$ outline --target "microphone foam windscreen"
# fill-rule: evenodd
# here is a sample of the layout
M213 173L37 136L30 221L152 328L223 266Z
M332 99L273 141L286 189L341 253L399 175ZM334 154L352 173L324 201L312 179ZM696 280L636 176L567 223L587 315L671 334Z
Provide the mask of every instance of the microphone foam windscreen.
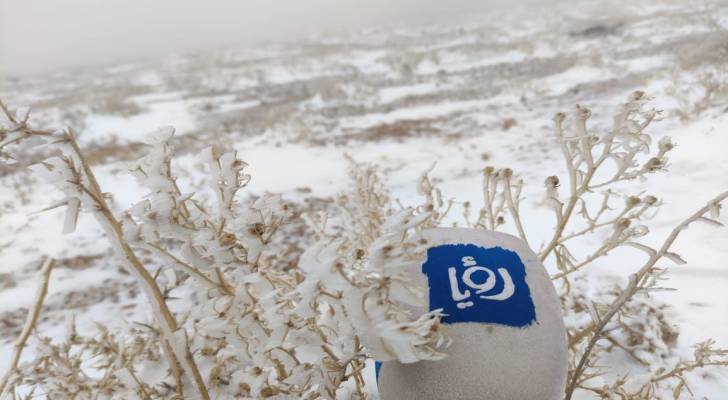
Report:
M563 396L568 363L566 335L560 302L549 276L536 254L520 239L507 234L475 229L451 228L436 228L423 233L429 244L426 258L420 266L428 285L429 310L442 309L445 316L442 320L453 343L445 351L449 357L438 361L424 361L408 364L391 361L383 363L379 369L378 384L382 400L476 400L556 400Z

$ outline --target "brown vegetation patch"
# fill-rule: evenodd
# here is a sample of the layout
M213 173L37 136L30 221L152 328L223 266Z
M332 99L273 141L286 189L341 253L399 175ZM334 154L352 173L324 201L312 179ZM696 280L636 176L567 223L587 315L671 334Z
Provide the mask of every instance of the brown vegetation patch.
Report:
M95 262L105 256L102 254L95 254L93 255L80 255L68 258L58 259L56 263L56 268L67 268L73 270L81 270L86 269L94 265Z
M393 139L397 140L414 136L422 136L438 134L440 130L433 126L434 119L423 119L421 120L403 120L392 123L378 125L362 132L361 137L365 140L374 141L378 141L386 139Z
M3 342L13 340L19 335L22 329L24 321L29 311L27 308L22 308L11 311L0 313L0 336Z
M88 162L93 165L105 164L114 161L125 161L139 158L143 153L142 148L145 146L141 143L120 143L115 140L106 144L93 144L87 147L86 153Z
M508 131L512 128L516 126L518 123L516 119L512 118L507 118L503 120L502 125L502 130L504 131Z

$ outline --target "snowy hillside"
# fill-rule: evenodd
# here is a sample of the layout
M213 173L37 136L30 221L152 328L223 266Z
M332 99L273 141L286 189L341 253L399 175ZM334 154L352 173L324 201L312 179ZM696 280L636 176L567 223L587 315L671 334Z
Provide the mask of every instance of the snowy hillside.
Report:
M253 177L243 196L279 193L299 210L324 210L336 195L350 188L347 157L377 165L393 195L404 205L416 204L419 175L434 165L429 175L439 183L445 197L456 199L450 222L461 221L463 202L481 203L481 170L487 165L511 168L524 179L522 212L533 248L550 239L553 216L542 206L544 179L566 173L553 132L553 115L579 104L592 109L591 128L598 131L609 128L614 110L633 90L645 91L664 114L650 128L658 137L671 136L678 146L670 158L670 174L657 174L646 187L638 180L625 187L625 192L651 194L665 202L651 223L656 245L680 221L728 187L728 3L642 1L618 8L584 2L473 15L449 23L370 30L345 35L307 38L291 43L181 55L122 65L80 69L24 79L0 79L0 99L14 106L31 106L36 125L73 128L95 167L103 189L113 194L112 207L121 211L146 194L124 170L143 151L138 141L161 125L175 126L176 167L184 193L199 191L204 181L195 155L210 145L236 149ZM82 214L76 233L61 236L63 213L61 209L39 212L61 198L50 186L36 182L33 174L17 165L0 167L0 370L10 358L12 345L33 299L36 274L45 255L58 258L39 328L40 333L62 338L68 317L76 314L79 330L89 330L98 322L114 326L150 320L148 307L133 279L109 260L110 248L94 219ZM689 264L672 266L665 286L678 289L657 294L680 333L674 355L690 355L692 343L714 337L722 348L728 344L728 230L696 226L682 236L675 247ZM690 378L694 398L728 398L728 369ZM603 274L605 285L634 271L636 252L617 250L610 265L598 265L593 273ZM620 375L640 366L627 355L614 351L626 366ZM186 306L183 300L171 300L172 309ZM37 161L31 154L19 164Z

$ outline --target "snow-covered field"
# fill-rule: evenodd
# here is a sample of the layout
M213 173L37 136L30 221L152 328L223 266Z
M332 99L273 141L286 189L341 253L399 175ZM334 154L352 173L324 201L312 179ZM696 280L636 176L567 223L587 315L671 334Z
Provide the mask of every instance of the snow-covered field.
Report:
M678 147L671 158L670 173L659 174L647 183L633 182L625 191L651 193L665 202L651 224L655 240L661 240L678 222L728 186L728 95L703 98L708 75L728 72L728 3L698 6L692 2L639 1L617 8L585 1L535 9L511 9L440 24L363 31L347 35L307 38L290 44L189 54L123 65L61 72L41 77L0 80L0 98L13 105L31 105L38 125L73 127L99 173L103 189L113 194L113 202L119 211L145 195L125 172L125 163L143 151L135 142L160 125L176 126L177 167L184 187L194 191L202 179L194 155L211 144L237 149L254 177L246 193L274 192L295 203L309 196L326 199L348 188L346 155L379 166L394 196L406 205L416 202L416 184L421 172L436 164L430 175L439 181L445 196L478 204L481 196L481 169L487 165L513 168L524 180L524 219L534 247L548 239L553 217L540 205L545 177L566 172L552 133L552 116L580 104L593 109L592 128L608 129L614 109L634 90L645 90L664 117L651 128L658 136L672 136ZM90 329L96 321L111 325L148 320L147 309L133 280L108 260L110 250L93 218L82 216L75 234L60 235L63 213L59 210L36 213L59 198L48 186L34 182L32 173L0 166L0 368L9 360L13 338L19 333L33 296L36 274L44 256L58 258L39 329L44 335L63 335L63 321L75 313L80 329ZM689 354L691 343L714 337L722 347L728 347L728 230L697 226L686 232L675 247L689 264L672 267L666 285L678 290L660 293L680 331L677 354ZM728 399L728 370L691 380L695 398ZM595 273L625 276L636 268L634 254L624 250L611 259L615 264L595 266Z

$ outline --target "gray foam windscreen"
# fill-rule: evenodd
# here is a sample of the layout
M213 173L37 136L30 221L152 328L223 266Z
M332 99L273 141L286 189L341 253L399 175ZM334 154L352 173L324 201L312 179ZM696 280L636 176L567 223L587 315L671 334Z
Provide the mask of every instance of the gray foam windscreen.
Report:
M474 229L450 228L436 228L423 233L429 243L427 255L421 266L421 272L427 281L430 310L441 308L446 315L443 320L453 344L445 350L449 357L439 361L424 361L408 364L392 361L383 363L378 373L378 384L382 400L476 400L554 400L562 398L568 365L566 335L559 298L543 265L521 239L506 234Z

